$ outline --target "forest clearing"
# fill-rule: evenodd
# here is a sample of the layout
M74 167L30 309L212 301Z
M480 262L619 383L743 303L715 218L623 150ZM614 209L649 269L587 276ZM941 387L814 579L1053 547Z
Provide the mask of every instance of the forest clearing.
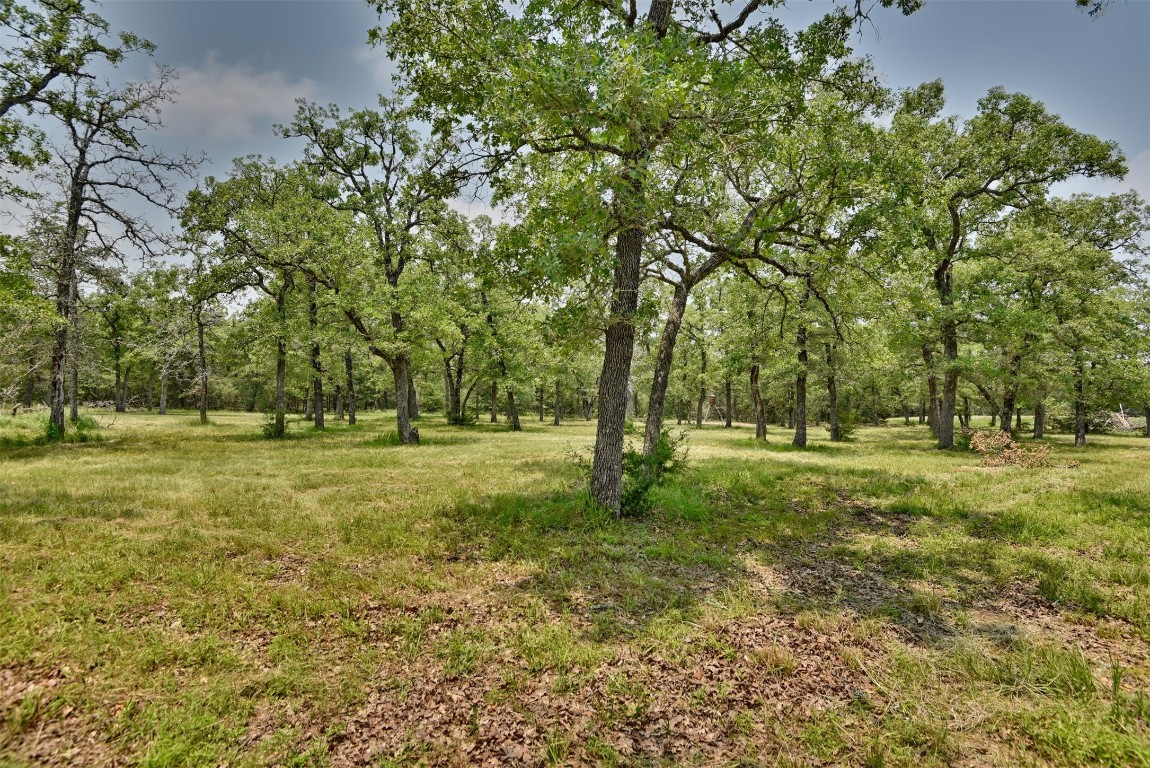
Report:
M22 446L18 419L0 422L0 752L16 765L326 765L460 764L1073 765L1150 766L1150 442L1140 437L1098 436L1082 449L1058 435L1047 467L985 467L976 452L938 452L925 426L861 428L854 443L831 443L817 428L806 451L793 448L789 430L772 427L764 443L747 427L690 429L688 468L658 489L647 516L622 521L590 511L573 452L587 452L594 434L590 424L455 427L427 415L419 448L385 444L390 418L369 412L357 426L298 431L285 441L260 440L258 414L213 413L207 426L187 411L166 416L119 414L94 443Z

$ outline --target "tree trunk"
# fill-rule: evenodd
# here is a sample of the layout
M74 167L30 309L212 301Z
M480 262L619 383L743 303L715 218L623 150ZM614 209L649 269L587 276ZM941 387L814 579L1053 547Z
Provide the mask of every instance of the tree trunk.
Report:
M561 410L561 383L559 379L555 379L555 384L554 406L553 415L553 426L560 426Z
M706 379L705 376L707 368L707 357L705 349L700 347L701 357L700 387L696 413L696 426L699 427L703 426L704 414L703 408L707 397Z
M334 384L334 396L336 416L338 421L345 421L344 399L342 384Z
M1016 408L1015 429L1020 431L1022 428L1022 408Z
M199 422L205 425L208 421L207 411L208 399L208 373L206 361L205 326L201 314L197 312L197 349L199 373Z
M1143 404L1144 428L1145 437L1150 438L1150 402L1148 402ZM1037 423L1037 416L1036 418L1036 425Z
M357 421L357 398L354 380L353 358L349 348L344 355L346 386L348 425L355 425Z
M509 385L506 389L507 413L508 421L511 431L522 431L521 423L513 389Z
M310 360L313 373L311 388L313 394L312 398L313 410L313 424L316 429L325 429L324 409L323 372L321 357L321 347L318 337L318 319L317 286L316 282L313 278L309 283L309 299L308 314L309 328L312 340L310 351Z
M750 387L756 426L756 431L755 438L758 440L765 440L767 432L766 425L766 411L760 389L760 365L756 363L752 365L750 372Z
M498 395L498 381L492 380L490 388L490 423L497 423L498 419L497 415L498 405L497 407Z
M795 383L795 434L791 443L797 447L805 447L807 443L807 395L806 391L809 361L807 343L807 327L800 323L796 336L798 352L797 356L799 367Z
M147 412L150 413L153 411L154 401L155 377L155 367L153 362L149 368L148 383L146 393L146 402Z
M677 337L680 330L688 298L688 288L680 283L675 288L673 297L660 338L655 360L644 433L643 454L650 456L654 450L655 442L662 430L666 397Z
M879 415L878 394L877 385L872 382L871 389L871 396L872 426L879 426L880 419Z
M732 428L732 421L733 401L731 380L728 377L725 382L725 401L724 428Z
M542 386L536 386L536 396L538 415L538 421L541 423L545 421L544 391Z
M1045 425L1045 410L1046 412L1045 402L1040 400L1036 403L1034 411L1034 418L1033 437L1036 439L1041 439L1044 437Z
M927 368L928 400L929 409L927 417L927 422L933 435L937 438L939 434L939 420L938 381L933 364L933 349L928 345L923 345L922 350L922 355Z
M114 362L113 368L114 374L114 412L121 413L125 411L123 380L122 359L122 351L117 340L113 340L112 346Z
M311 421L313 412L312 405L313 403L310 385L305 389L304 398L304 421Z
M1002 419L1000 423L1000 431L1007 432L1011 432L1011 416L1015 410L1015 393L1012 386L1008 384L1005 391L1003 399Z
M387 361L392 372L396 395L396 412L397 434L401 443L406 444L419 443L419 438L418 430L411 427L411 413L410 408L413 398L409 390L410 377L408 368L410 363L406 352L391 356Z
M939 410L938 431L938 447L950 450L954 445L954 421L959 373L958 362L958 325L956 320L951 314L953 303L953 280L952 267L948 260L944 269L936 271L936 283L945 314L941 330L941 336L946 367L944 375L942 398Z
M74 319L68 343L68 358L69 376L68 391L69 419L74 422L78 420L80 351L80 338L79 334L78 309L73 310L78 313Z
M926 399L920 398L918 421L919 425L926 423Z
M834 364L833 349L830 343L824 343L825 360L827 367L827 382L830 434L831 441L840 441L842 437L839 426L839 418L838 395L836 375Z
M1077 362L1075 369L1074 391L1075 395L1075 446L1080 447L1084 446L1086 442L1086 411L1085 388L1085 368L1081 362Z
M598 400L599 411L591 479L591 497L595 504L617 514L621 513L622 477L622 463L627 404L627 389L630 378L635 332L633 320L636 311L641 274L641 260L644 242L644 231L638 227L622 230L616 237L616 261L611 307L611 321L605 332L605 353L599 381ZM640 184L636 175L631 183ZM634 189L636 197L640 190Z
M272 437L277 439L286 436L286 384L287 350L286 340L282 332L276 335L276 377L274 399L274 423ZM282 303L277 301L281 306L279 311L283 312Z
M168 381L169 375L166 368L161 368L160 381L160 390L158 411L159 415L167 415L168 390Z
M409 416L412 421L416 421L421 418L420 407L420 402L411 371L411 362L409 357L407 360L407 400Z

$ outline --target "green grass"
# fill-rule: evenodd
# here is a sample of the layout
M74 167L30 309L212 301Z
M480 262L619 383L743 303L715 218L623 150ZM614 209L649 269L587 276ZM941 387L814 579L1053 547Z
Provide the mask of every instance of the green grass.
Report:
M813 428L813 450L793 450L786 430L772 429L765 445L749 439L747 429L691 431L689 469L652 493L653 511L639 520L613 521L588 506L573 455L592 444L593 426L581 421L554 427L527 423L523 433L421 420L421 446L395 446L392 421L371 413L354 429L336 423L323 433L294 426L287 441L262 440L259 414L214 413L208 426L185 414L90 416L84 442L46 444L34 416L0 420L0 764L38 764L65 753L145 765L342 764L373 722L398 723L380 739L375 765L435 762L505 732L532 762L944 765L949 763L1150 766L1150 441L1137 437L1093 437L1085 450L1056 435L1049 469L982 468L974 454L935 451L924 428L859 428L852 443L830 444Z

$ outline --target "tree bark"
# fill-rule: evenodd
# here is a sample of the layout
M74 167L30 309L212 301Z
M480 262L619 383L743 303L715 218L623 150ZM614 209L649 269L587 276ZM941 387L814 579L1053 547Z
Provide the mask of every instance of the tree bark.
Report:
M1144 433L1145 437L1150 438L1150 402L1148 402L1143 404L1144 428ZM1036 422L1037 424L1037 417Z
M274 399L274 417L273 438L283 438L286 433L286 384L287 350L286 341L282 332L276 335L276 377Z
M936 272L936 281L944 312L947 313L942 323L941 336L946 367L944 374L942 397L939 409L938 434L938 447L950 450L954 445L954 421L959 373L958 362L958 323L951 314L953 310L953 278L952 267L948 261L944 269Z
M78 421L80 349L78 306L73 309L76 314L73 321L70 337L68 343L68 362L69 372L68 393L69 419L73 422Z
M341 384L334 384L334 406L336 413L337 421L345 421L345 415L343 389Z
M1003 407L1002 412L1003 416L999 425L1000 431L1007 432L1011 432L1011 416L1015 410L1015 394L1012 390L1012 387L1008 384L1003 399Z
M490 423L497 423L498 419L497 413L498 409L498 381L492 380L490 387Z
M122 358L123 354L121 345L118 339L113 339L112 343L114 378L114 411L122 414L125 410L125 390L123 376Z
M196 313L199 378L199 422L205 425L208 421L207 411L208 401L208 371L206 361L205 328L201 310Z
M1034 411L1034 418L1033 437L1036 439L1041 439L1044 437L1045 425L1045 415L1046 409L1045 402L1040 400L1036 403Z
M555 381L554 407L553 414L553 426L560 426L561 410L561 383L558 377Z
M732 386L730 378L725 379L725 401L724 428L732 428L733 403Z
M1017 407L1015 418L1015 430L1022 430L1022 409Z
M660 338L655 361L644 432L643 454L650 456L654 450L655 442L662 430L666 398L676 342L681 326L688 298L688 288L680 283L675 288L671 304Z
M166 368L161 368L160 381L160 388L158 412L159 415L167 415L168 393L168 383L169 375Z
M507 416L511 431L521 431L521 424L518 410L513 389L509 386L505 389L507 405Z
M318 336L318 319L317 286L316 282L313 278L309 283L309 298L308 313L309 327L312 339L310 351L310 359L313 375L311 388L313 393L313 422L316 429L325 429L324 408L323 375L321 356L321 348Z
M410 376L408 371L409 359L405 353L392 355L387 361L392 372L395 389L397 434L401 443L406 444L418 443L419 439L418 430L412 428L410 407L412 399L408 389L410 380Z
M1086 442L1086 411L1085 388L1085 367L1081 361L1077 361L1075 367L1074 391L1075 395L1075 446L1080 447L1084 446Z
M750 375L750 387L756 426L755 438L758 440L765 440L767 432L766 425L766 411L760 388L760 365L756 363L751 366Z
M707 357L705 349L700 346L701 358L700 387L696 412L696 427L702 427L704 419L704 413L703 409L707 396L706 378L705 376L707 368Z
M928 398L929 409L927 417L927 421L933 435L937 438L939 434L940 417L938 395L938 382L933 365L933 349L928 345L923 345L922 350L922 355L927 368Z
M407 404L410 420L415 421L421 419L420 408L420 403L411 370L411 362L408 358L406 367L407 369Z
M809 360L807 344L807 328L804 324L800 324L796 336L796 341L798 352L797 356L799 367L795 382L795 434L791 443L797 447L805 447L807 443L807 390L806 392Z
M355 425L357 421L357 398L354 380L354 372L352 355L349 348L344 355L348 420L348 425Z
M545 416L544 393L542 385L536 387L536 398L538 414L538 421L541 423L545 421Z
M49 419L54 439L63 439L65 432L64 409L69 343L76 334L78 318L78 291L75 252L79 236L79 222L83 206L87 172L80 169L85 167L86 152L81 148L81 155L74 169L69 189L69 198L64 236L57 254L56 285L56 309L58 321L53 337L49 394ZM72 403L73 420L78 418L78 404L73 396ZM74 344L72 359L77 357Z
M154 402L155 376L154 363L151 363L149 370L148 381L146 393L146 404L147 412L149 413L153 412Z
M605 332L605 353L599 381L598 400L599 411L591 479L591 497L595 504L617 514L621 513L622 479L622 462L627 404L627 390L630 377L635 333L633 319L636 312L641 273L641 260L644 242L644 230L639 228L627 228L616 236L616 264L614 272L614 288L611 301L611 321ZM632 183L639 184L638 176L633 176ZM641 190L633 189L636 198Z
M831 441L840 441L842 436L840 432L837 381L834 363L833 348L830 343L824 343L825 360L827 367L827 383L830 435Z

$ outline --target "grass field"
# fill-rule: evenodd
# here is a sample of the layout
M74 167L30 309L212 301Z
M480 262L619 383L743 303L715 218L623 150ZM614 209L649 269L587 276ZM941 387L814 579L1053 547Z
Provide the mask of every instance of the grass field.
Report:
M747 429L690 431L690 469L656 491L654 512L639 520L611 521L585 508L574 453L588 450L591 425L455 428L424 418L418 448L389 445L390 422L379 413L320 434L294 423L288 441L261 440L259 414L217 414L203 427L191 415L91 414L102 426L84 443L37 446L32 418L0 420L0 765L296 765L521 764L858 766L1049 765L1150 766L1150 439L1094 436L1083 450L1057 435L1050 468L983 467L974 453L936 451L923 427L862 428L850 444L831 444L819 428L805 452L789 447L790 433L773 427L764 446Z

